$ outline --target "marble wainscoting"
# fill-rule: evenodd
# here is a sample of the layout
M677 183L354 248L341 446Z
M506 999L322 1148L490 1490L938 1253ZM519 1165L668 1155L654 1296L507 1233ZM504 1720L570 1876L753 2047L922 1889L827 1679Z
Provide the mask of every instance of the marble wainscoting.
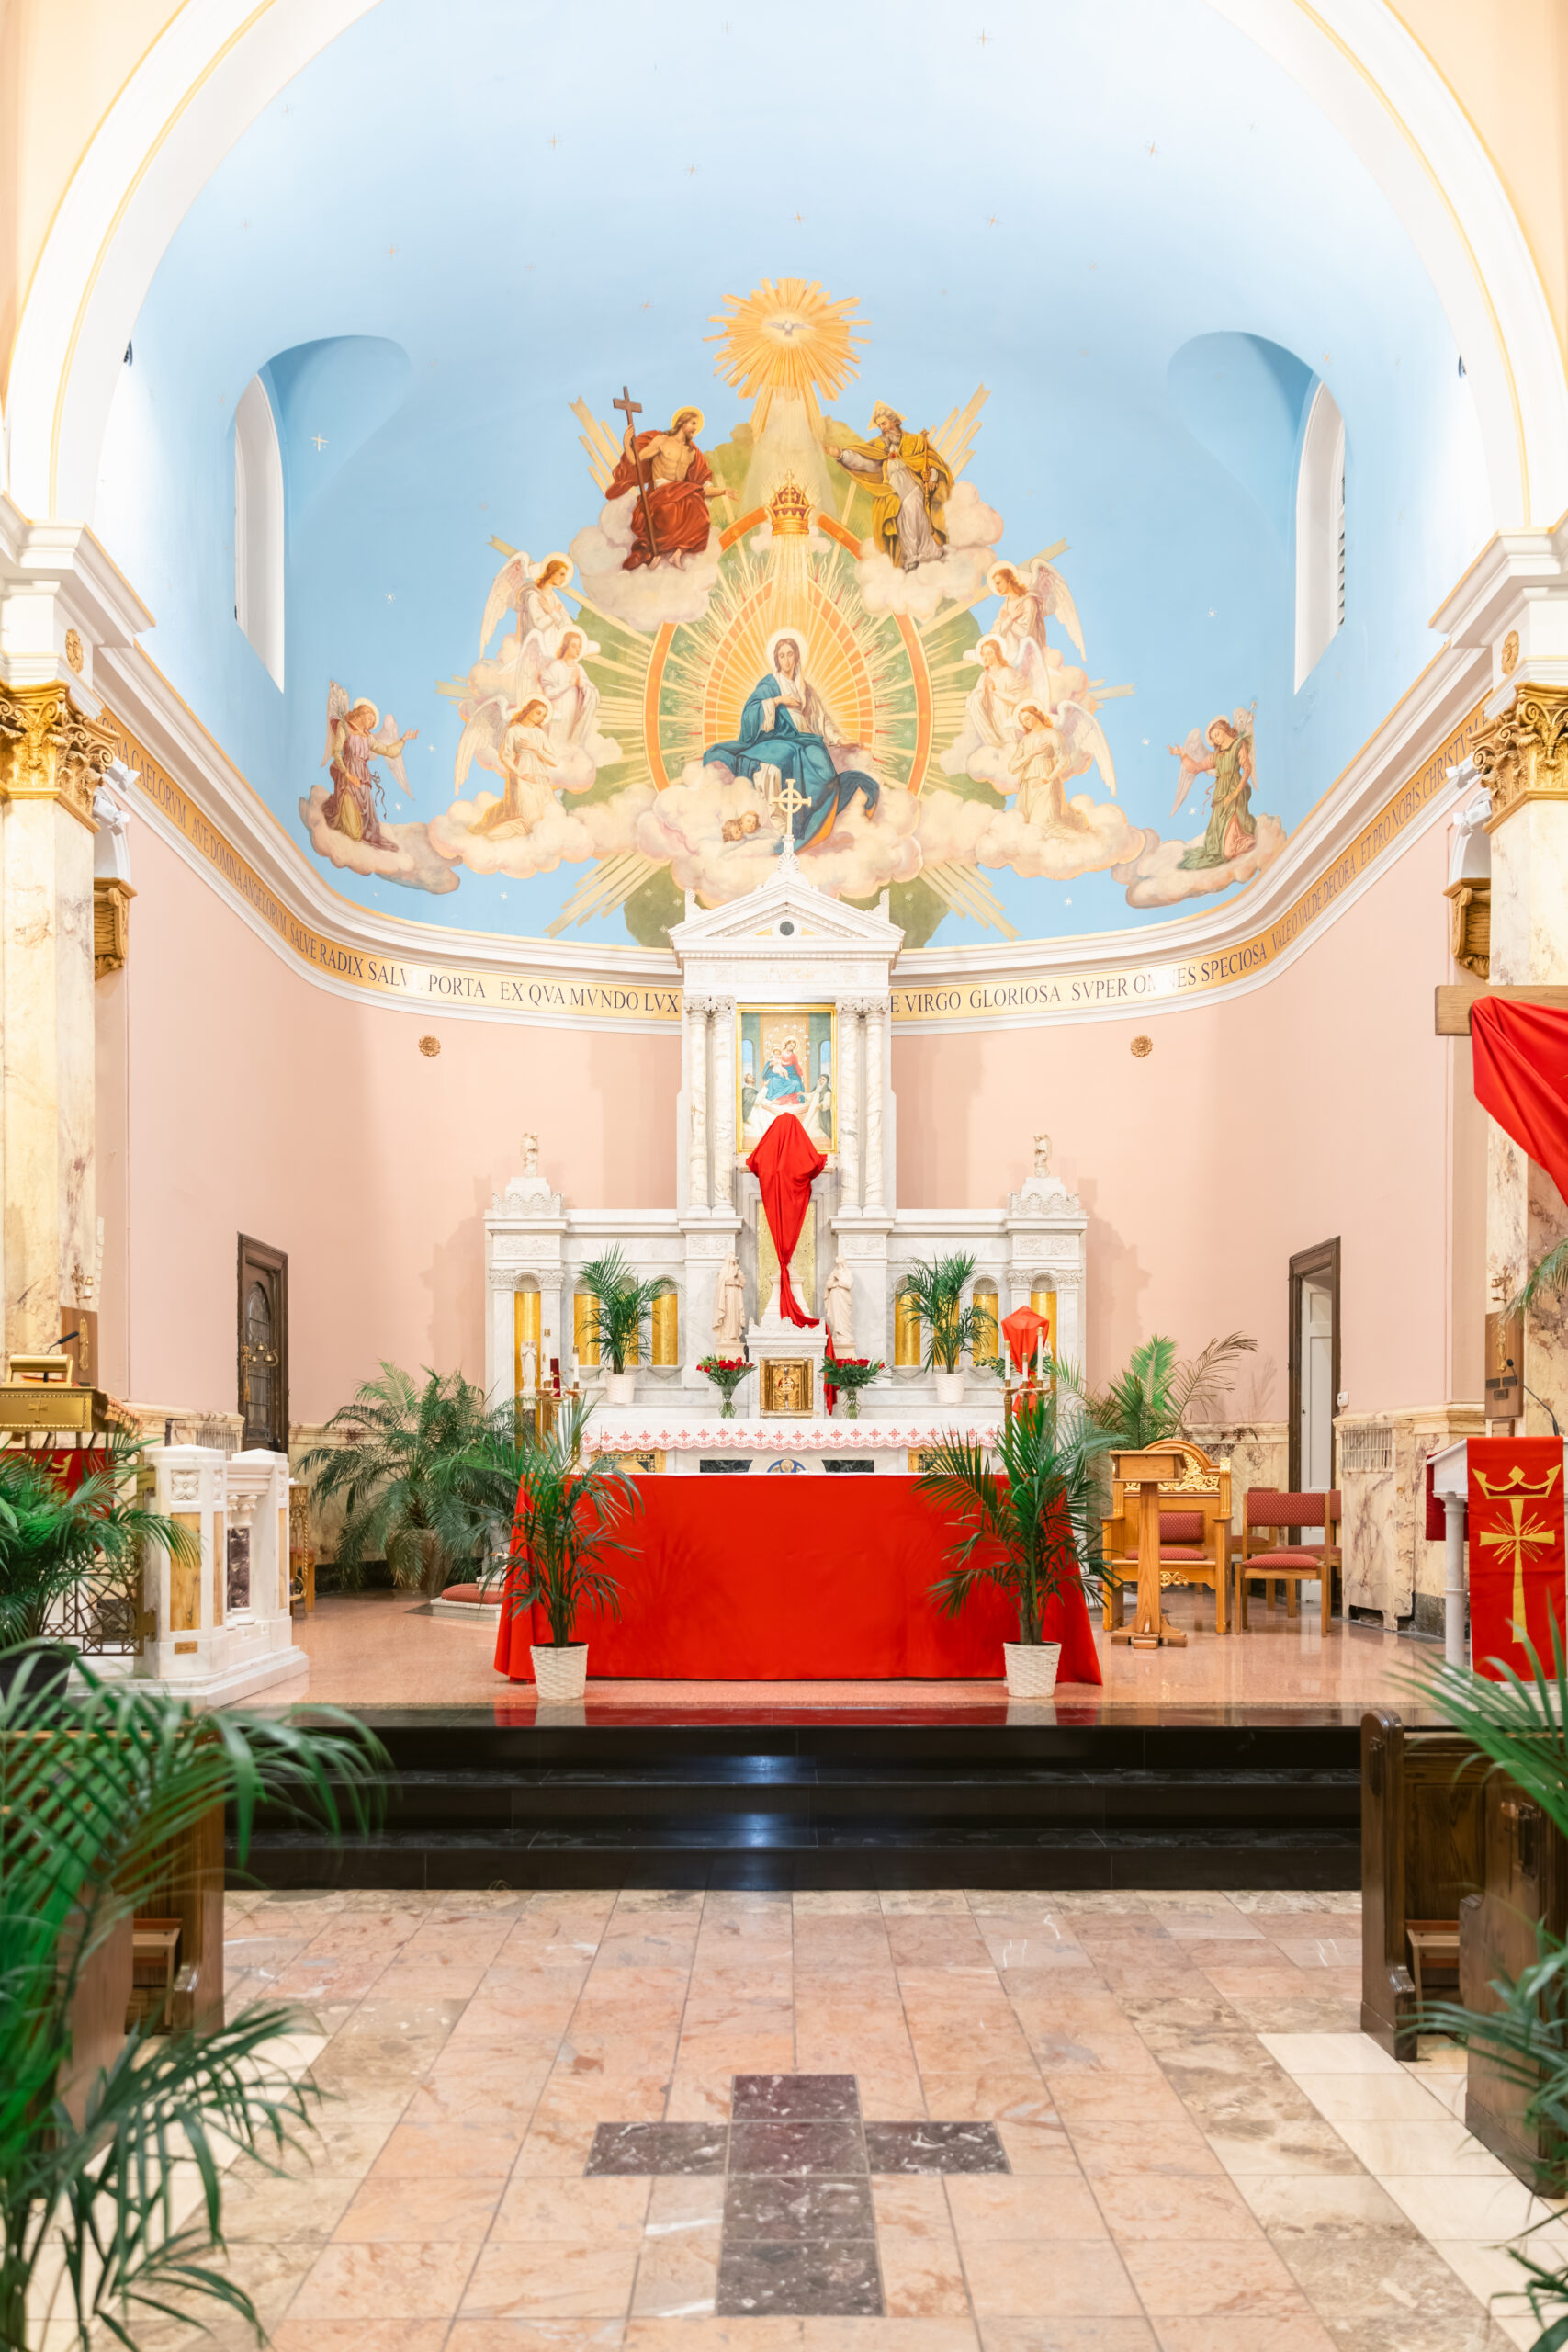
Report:
M1335 1421L1338 1481L1343 1498L1344 1607L1376 1612L1386 1631L1411 1625L1419 1633L1440 1635L1443 1623L1444 1545L1426 1539L1425 1476L1428 1457L1457 1440L1485 1432L1481 1408L1447 1405L1402 1412L1338 1416Z
M1247 1491L1250 1488L1286 1488L1289 1485L1289 1445L1286 1421L1192 1422L1192 1438L1217 1462L1230 1464L1233 1503L1232 1524L1233 1538L1239 1546Z

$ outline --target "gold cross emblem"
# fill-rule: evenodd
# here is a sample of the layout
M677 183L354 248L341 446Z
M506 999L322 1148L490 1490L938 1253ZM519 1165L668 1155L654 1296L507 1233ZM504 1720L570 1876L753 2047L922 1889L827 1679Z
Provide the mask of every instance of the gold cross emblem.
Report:
M1524 1501L1517 1497L1508 1500L1512 1527L1484 1532L1482 1537L1483 1544L1501 1554L1511 1552L1514 1578L1512 1621L1522 1633L1525 1625L1525 1605L1523 1570L1527 1548L1555 1544L1555 1532L1550 1525L1540 1521L1524 1521Z

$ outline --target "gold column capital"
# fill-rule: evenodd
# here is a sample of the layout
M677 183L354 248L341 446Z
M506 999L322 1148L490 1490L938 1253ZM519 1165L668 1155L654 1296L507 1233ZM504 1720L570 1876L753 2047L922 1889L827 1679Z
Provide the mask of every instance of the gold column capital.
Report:
M1568 688L1526 684L1519 685L1512 704L1483 729L1472 748L1476 780L1492 794L1492 812L1485 830L1492 831L1520 807L1537 800L1568 801Z
M0 682L0 800L56 800L92 832L96 830L92 811L95 791L116 756L116 740L111 728L81 713L64 684L54 682L30 686L12 686Z

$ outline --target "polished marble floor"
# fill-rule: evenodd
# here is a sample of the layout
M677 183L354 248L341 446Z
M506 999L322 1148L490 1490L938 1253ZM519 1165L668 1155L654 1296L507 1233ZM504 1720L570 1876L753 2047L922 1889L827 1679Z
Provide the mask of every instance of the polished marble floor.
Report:
M1517 2301L1487 2304L1516 2278L1500 2241L1544 2217L1544 2253L1568 2233L1462 2130L1454 2051L1438 2043L1402 2068L1356 2031L1359 1918L1348 1894L703 1894L646 1891L562 1894L229 1896L231 1993L296 2000L326 2038L300 2044L329 2098L314 2164L272 2179L244 2158L233 2167L226 2209L232 2256L281 2352L1498 2352L1532 2339Z
M1096 1624L1103 1687L1061 1685L1064 1702L1105 1715L1155 1706L1220 1705L1251 1711L1410 1702L1409 1682L1440 1659L1440 1645L1333 1618L1325 1626L1316 1609L1292 1619L1255 1599L1249 1632L1216 1637L1210 1597L1181 1591L1168 1597L1168 1612L1190 1636L1188 1645L1145 1654L1111 1643ZM296 1622L295 1639L309 1659L309 1672L265 1693L269 1701L304 1699L356 1706L482 1704L532 1708L533 1686L506 1682L493 1668L494 1624L434 1618L415 1595L376 1591L321 1599L314 1614ZM589 1695L619 1707L735 1704L749 1696L764 1706L883 1706L908 1703L969 1705L999 1698L998 1682L769 1683L753 1685L592 1680L591 1642Z

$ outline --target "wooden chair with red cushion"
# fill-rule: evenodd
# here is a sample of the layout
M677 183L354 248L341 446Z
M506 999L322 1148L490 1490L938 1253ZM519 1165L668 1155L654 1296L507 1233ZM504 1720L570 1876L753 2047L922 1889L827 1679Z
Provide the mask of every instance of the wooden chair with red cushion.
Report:
M1239 1589L1238 1614L1241 1629L1247 1629L1248 1579L1264 1579L1266 1606L1271 1607L1273 1581L1284 1583L1288 1618L1299 1614L1299 1587L1303 1580L1315 1580L1320 1586L1323 1615L1325 1623L1333 1603L1333 1572L1342 1567L1342 1548L1337 1539L1341 1517L1341 1497L1337 1490L1298 1493L1256 1487L1247 1491L1245 1502L1241 1553L1237 1564ZM1320 1544L1291 1545L1284 1541L1287 1532L1322 1527L1325 1538Z
M1207 1586L1216 1593L1216 1633L1227 1632L1230 1565L1231 1473L1187 1439L1161 1441L1161 1449L1174 1451L1183 1463L1178 1480L1160 1487L1160 1570L1162 1585L1191 1584ZM1104 1565L1104 1624L1109 1631L1123 1623L1123 1591L1136 1589L1137 1541L1135 1509L1128 1510L1122 1481L1112 1484L1112 1515L1102 1521Z

